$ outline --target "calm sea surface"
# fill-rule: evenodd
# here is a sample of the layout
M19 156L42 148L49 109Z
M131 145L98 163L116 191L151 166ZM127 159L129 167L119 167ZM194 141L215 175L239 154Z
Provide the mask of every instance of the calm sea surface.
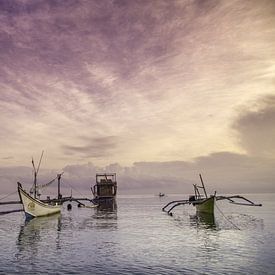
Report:
M64 204L61 215L34 219L26 224L23 212L14 213L0 216L0 274L130 274L275 274L275 194L251 194L246 196L264 205L260 207L252 207L238 206L223 202L218 202L215 214L215 221L194 218L195 209L191 206L182 206L177 208L172 217L160 210L169 201L177 199L186 199L188 196L168 196L161 198L154 196L130 196L118 197L115 205L110 205L101 209L79 208L75 203L69 212Z

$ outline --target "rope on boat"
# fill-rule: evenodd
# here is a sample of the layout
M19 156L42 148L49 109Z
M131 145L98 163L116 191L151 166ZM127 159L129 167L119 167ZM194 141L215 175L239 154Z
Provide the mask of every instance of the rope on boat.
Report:
M78 194L84 197L85 197L81 192L76 189L71 185L69 183L65 183L65 185L70 186L72 190L76 191ZM83 203L82 203L77 200L74 201L76 201L83 206L88 207ZM95 204L91 199L90 202L94 203Z
M16 191L6 195L7 196L5 196L1 198L0 197L0 201L18 192L17 189Z
M81 192L78 191L80 190L75 189L72 185L67 182L63 182L62 185L64 185L64 184L68 186L73 190L77 192L79 195L84 196Z
M236 229L241 230L241 229L230 220L228 219L217 205L216 203L215 205L216 207L225 219L233 225Z

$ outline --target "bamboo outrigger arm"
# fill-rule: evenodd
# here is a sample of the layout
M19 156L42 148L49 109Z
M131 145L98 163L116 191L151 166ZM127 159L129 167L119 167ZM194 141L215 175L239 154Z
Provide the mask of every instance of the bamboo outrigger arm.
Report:
M257 204L246 198L242 196L238 195L233 195L231 196L216 196L216 200L218 201L219 200L225 200L225 199L229 201L230 203L239 205L252 206L262 206L262 204ZM245 203L235 201L234 199L240 199L245 201L247 202L243 202Z
M168 213L169 215L171 211L171 210L177 206L181 205L190 204L190 201L188 200L178 200L176 201L172 201L165 205L162 209L162 211L164 211ZM168 210L165 209L169 206L172 205Z

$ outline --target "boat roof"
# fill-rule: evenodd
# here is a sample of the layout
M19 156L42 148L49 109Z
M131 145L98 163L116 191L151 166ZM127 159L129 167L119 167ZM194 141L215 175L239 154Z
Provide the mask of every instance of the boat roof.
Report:
M96 181L97 183L112 184L116 183L116 173L97 173L96 176Z

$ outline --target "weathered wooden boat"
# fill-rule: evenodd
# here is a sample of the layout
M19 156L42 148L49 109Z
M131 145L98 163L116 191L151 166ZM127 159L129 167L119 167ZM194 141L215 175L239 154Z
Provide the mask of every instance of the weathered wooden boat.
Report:
M200 213L214 215L215 203L220 200L227 200L231 203L240 205L251 206L262 206L262 204L257 204L248 199L244 197L239 195L225 196L217 196L215 191L214 195L209 196L208 197L201 174L200 176L199 174L201 182L201 186L199 186L195 184L193 185L194 189L194 195L189 196L189 199L185 200L182 200L172 201L165 205L162 209L162 210L167 212L168 214L172 215L172 210L176 207L180 205L188 205L192 204L196 209L196 214L199 215ZM204 193L202 193L198 190L202 189ZM236 199L238 200L240 201L236 201Z
M60 185L60 180L62 174L58 174L56 178L45 184L38 186L37 183L37 177L39 170L44 151L42 151L38 167L36 168L34 164L34 161L32 159L32 163L34 171L34 182L32 187L30 191L30 193L26 192L22 187L22 183L18 182L18 192L20 200L23 205L23 208L25 213L26 219L29 219L37 217L46 216L53 214L59 213L61 211L61 207L62 206L57 203L52 204L44 202L36 197L40 197L39 191L38 190L51 184L58 178L59 185ZM59 190L60 192L60 186L59 187L58 185Z
M102 174L96 174L96 184L92 187L91 188L92 193L94 197L94 202L98 202L106 200L112 200L116 198L117 191L117 187L116 174L114 173L106 173Z
M212 197L201 199L199 199L192 201L188 200L196 207L196 212L203 213L213 214L214 212L215 196L210 196Z

